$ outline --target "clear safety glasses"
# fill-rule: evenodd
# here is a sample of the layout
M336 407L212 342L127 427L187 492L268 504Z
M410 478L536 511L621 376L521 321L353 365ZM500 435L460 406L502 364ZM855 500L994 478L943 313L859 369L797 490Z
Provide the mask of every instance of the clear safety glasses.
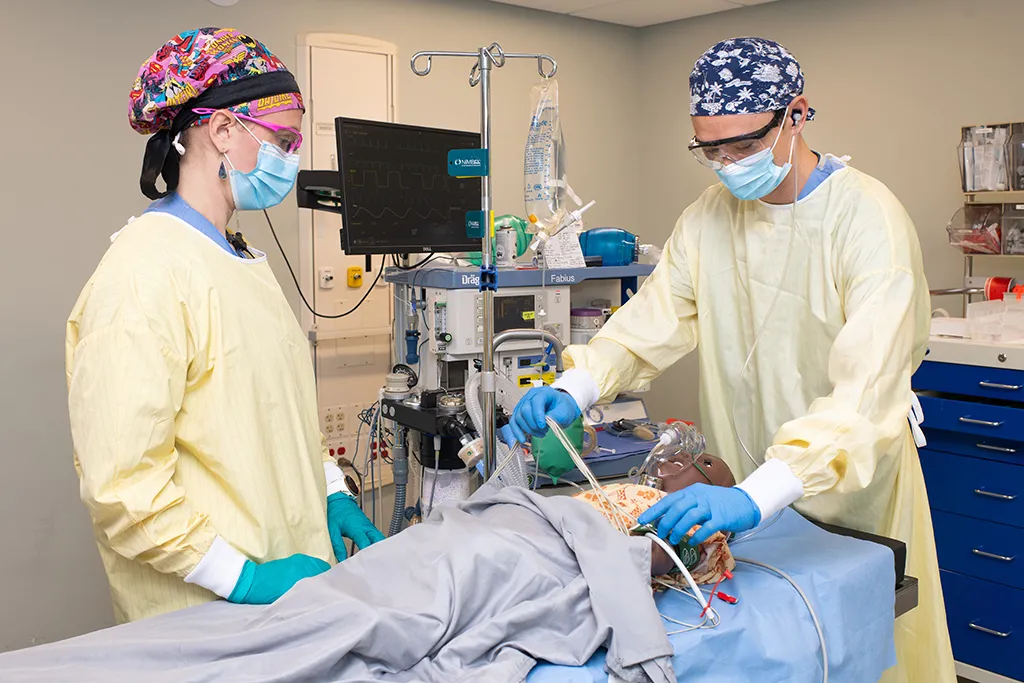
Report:
M718 170L727 165L737 163L741 164L747 159L767 149L771 149L778 136L769 141L764 140L771 131L782 123L787 109L782 109L775 112L771 121L763 127L750 133L723 139L703 142L699 141L694 137L688 146L689 150L700 163L713 170Z
M253 123L271 131L273 135L273 143L288 154L296 153L301 146L303 139L301 133L296 129L286 126L271 123L249 116L232 112L236 119L244 120ZM206 115L215 113L215 109L198 108L193 110L197 114Z

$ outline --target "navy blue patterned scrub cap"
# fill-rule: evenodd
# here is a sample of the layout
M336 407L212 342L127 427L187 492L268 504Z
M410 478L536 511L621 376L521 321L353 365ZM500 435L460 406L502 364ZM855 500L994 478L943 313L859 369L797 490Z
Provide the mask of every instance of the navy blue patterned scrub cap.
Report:
M804 74L795 57L779 44L768 39L753 37L744 37L721 41L709 49L698 59L690 76L690 115L695 116L714 116L771 112L786 108L794 98L802 94L804 87ZM811 108L806 119L813 120L815 111Z

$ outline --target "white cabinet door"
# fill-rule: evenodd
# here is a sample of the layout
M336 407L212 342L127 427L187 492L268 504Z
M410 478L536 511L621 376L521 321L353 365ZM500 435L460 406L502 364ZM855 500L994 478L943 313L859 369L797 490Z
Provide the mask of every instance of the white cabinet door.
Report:
M361 467L364 455L354 453L359 411L372 405L391 365L392 305L391 288L381 280L372 287L383 257L372 256L372 270L363 272L358 286L349 286L349 268L366 268L366 257L345 255L341 242L342 216L315 210L311 222L299 223L312 232L310 272L304 273L301 281L312 284L314 308L321 314L334 315L353 309L364 295L368 297L353 314L335 320L319 318L315 321L318 339L315 354L321 425L330 446ZM307 94L307 115L310 119L310 159L313 170L338 170L334 118L339 116L387 121L394 119L393 56L386 51L356 45L351 48L315 45L306 47L308 83L302 84ZM321 275L326 272L334 274L331 286L324 288ZM303 322L314 323L309 315Z

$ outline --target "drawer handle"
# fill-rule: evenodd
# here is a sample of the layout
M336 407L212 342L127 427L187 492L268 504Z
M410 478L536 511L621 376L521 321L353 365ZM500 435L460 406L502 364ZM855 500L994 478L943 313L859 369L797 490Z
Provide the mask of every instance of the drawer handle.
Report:
M981 420L965 417L960 417L959 420L962 423L991 427L1000 427L1002 424L1002 422L996 422Z
M1024 388L1022 385L1010 385L997 383L993 383L984 381L980 381L978 386L985 388L1005 390L1016 391Z
M1012 632L1002 632L991 629L978 625L971 621L968 625L972 629L979 631L1002 638L1005 638L1010 636Z
M1007 562L1011 562L1016 558L1012 557L1009 557L991 553L976 548L971 550L973 554L988 558L1002 561Z
M1016 499L1017 495L1010 495L991 492L980 489L975 489L974 491L976 494L1001 500L1012 501Z
M1017 453L1016 449L989 445L980 443L975 446L980 449L988 450L1002 453L1013 454Z

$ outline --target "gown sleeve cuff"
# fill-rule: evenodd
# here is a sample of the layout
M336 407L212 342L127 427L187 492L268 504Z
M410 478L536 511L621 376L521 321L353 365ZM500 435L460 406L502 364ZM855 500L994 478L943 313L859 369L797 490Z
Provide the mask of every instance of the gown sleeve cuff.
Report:
M574 399L582 413L596 403L600 397L600 389L592 377L587 371L580 368L574 368L566 371L551 386L566 392Z
M766 520L774 514L803 497L803 483L782 460L773 458L768 460L737 486L748 494L760 510L762 522Z
M208 551L201 560L184 579L185 583L195 584L212 592L225 599L233 592L247 558L235 549L218 535Z
M336 493L343 492L353 496L347 485L343 471L335 462L324 462L324 468L327 486L327 495L328 497Z

